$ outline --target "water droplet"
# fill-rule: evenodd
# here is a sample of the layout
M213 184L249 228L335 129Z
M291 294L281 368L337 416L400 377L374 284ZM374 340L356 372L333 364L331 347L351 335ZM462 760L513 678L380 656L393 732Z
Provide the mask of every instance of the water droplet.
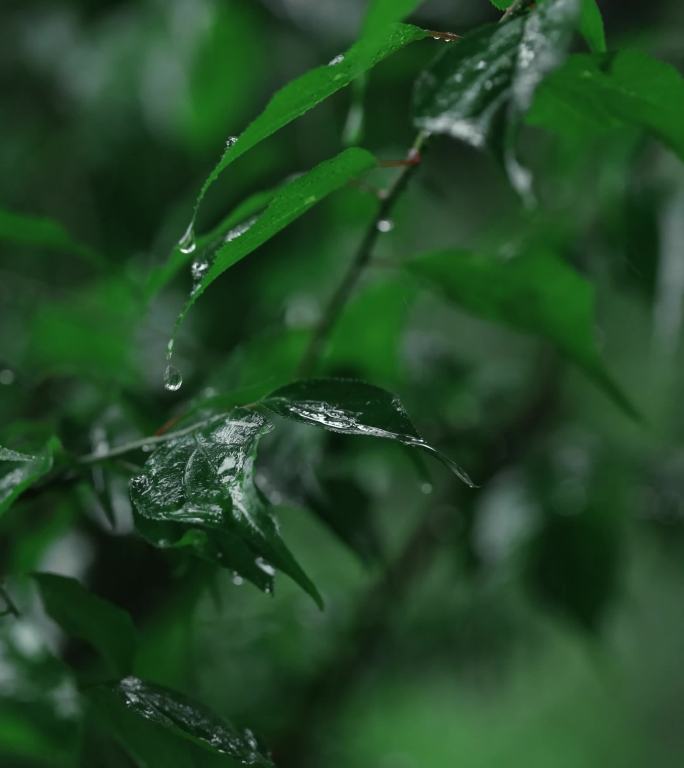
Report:
M198 282L204 277L209 268L209 262L205 259L200 259L193 262L191 268L191 273L193 281Z
M139 493L144 493L149 489L150 485L150 480L148 476L144 474L140 474L131 478L130 483L131 489Z
M189 254L195 251L196 247L196 243L194 227L194 219L189 225L182 237L178 243L179 250L185 254Z
M253 217L231 229L225 236L223 240L227 243L231 242L245 234L255 223L258 217Z
M487 65L485 60L480 60L476 65L476 69L480 71L484 70L485 69Z
M15 374L9 367L4 369L0 370L0 385L9 386L14 383L15 379Z
M234 572L232 578L232 583L236 586L240 586L244 583L244 579L236 572Z
M336 66L343 62L345 58L343 54L339 54L333 58L329 63L328 66Z
M383 233L387 233L393 230L394 224L392 220L386 219L382 219L377 222L377 228L379 232Z
M236 144L238 140L238 136L229 136L226 140L225 145L226 149L230 149L231 148Z
M425 482L421 484L421 492L426 495L428 495L432 492L433 488L432 484L428 482Z
M255 562L256 566L266 574L269 576L275 576L275 570L271 564L261 557L256 557Z
M170 364L166 366L164 373L164 385L166 390L174 392L179 390L181 388L183 381L180 371L174 366Z

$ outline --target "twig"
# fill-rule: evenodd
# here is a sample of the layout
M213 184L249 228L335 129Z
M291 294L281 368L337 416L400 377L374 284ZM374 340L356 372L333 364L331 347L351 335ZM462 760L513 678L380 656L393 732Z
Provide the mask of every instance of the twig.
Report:
M505 21L522 10L526 7L534 2L534 0L514 0L514 1L503 14L500 20L500 23Z
M385 221L390 218L396 204L419 165L415 158L420 157L420 152L427 139L427 134L421 132L417 137L408 155L406 163L392 185L383 196L378 210L360 244L355 257L350 264L342 280L333 294L323 312L301 361L298 371L301 377L309 376L314 372L322 354L326 341L338 318L351 296L372 257L374 248Z

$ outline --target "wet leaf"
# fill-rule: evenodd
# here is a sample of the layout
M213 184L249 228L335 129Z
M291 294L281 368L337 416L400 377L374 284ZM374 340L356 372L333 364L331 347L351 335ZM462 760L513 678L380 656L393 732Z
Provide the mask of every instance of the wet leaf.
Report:
M117 606L85 589L77 580L59 575L47 573L37 573L32 576L37 583L46 612L63 630L69 636L84 640L96 650L107 663L110 673L114 676L126 675L131 672L137 645L136 630L129 614Z
M435 456L468 485L474 486L469 477L456 463L427 442L419 435L398 398L381 388L360 381L348 379L311 379L292 383L278 389L262 401L267 408L281 416L318 426L331 431L344 434L376 437L393 440L407 446L421 449Z
M126 677L113 686L99 686L91 694L99 710L117 725L118 736L126 746L128 729L124 727L127 713L160 727L174 736L190 742L208 752L229 757L242 765L266 768L272 768L273 764L249 730L240 731L229 722L202 705L173 690L146 682L136 677ZM135 744L131 745L134 754L138 754L141 742L137 739ZM197 765L194 760L186 764Z
M335 57L330 64L318 67L303 74L280 89L271 99L263 111L226 150L220 160L204 183L195 205L194 219L201 203L210 187L230 165L252 148L344 87L386 58L410 43L425 38L428 33L410 25L395 24L364 36L345 53Z
M414 124L426 132L448 135L465 142L476 148L490 148L504 165L514 187L526 197L530 194L530 175L518 165L513 153L513 146L518 123L531 104L534 92L543 78L564 60L579 13L579 0L546 0L530 13L514 16L503 23L491 24L477 29L452 46L447 47L417 79L414 96Z
M429 287L472 314L547 339L564 355L580 367L631 416L636 416L634 408L606 371L596 343L594 327L594 289L590 283L561 259L549 252L533 249L512 257L458 250L437 251L414 258L406 266L409 271L424 281Z
M601 55L581 54L570 57L563 67L549 77L539 90L527 119L530 124L540 126L566 137L571 138L604 134L629 125L637 126L653 134L684 160L684 80L675 68L638 51L624 51L613 54Z
M248 410L237 409L229 415L217 418L164 444L149 457L141 473L131 480L130 487L132 501L139 516L138 526L142 534L159 546L189 547L197 554L235 571L265 591L272 591L274 569L278 569L289 575L321 606L322 601L318 592L284 544L271 511L254 483L254 463L259 440L271 428L262 415Z
M239 231L233 229L225 236L221 245L213 254L204 274L196 284L179 318L179 323L201 294L226 270L256 249L310 209L324 198L364 172L375 166L376 162L371 154L362 149L351 148L320 164L310 171L294 179L279 190L265 210L256 220L247 222Z
M45 445L40 451L35 454L24 453L0 446L0 514L4 513L24 491L43 477L52 469L56 453L61 449L58 439L53 437Z

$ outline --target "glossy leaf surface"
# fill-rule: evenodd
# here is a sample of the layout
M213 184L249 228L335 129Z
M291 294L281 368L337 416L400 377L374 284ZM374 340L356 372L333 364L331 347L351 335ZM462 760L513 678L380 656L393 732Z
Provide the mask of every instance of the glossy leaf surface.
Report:
M69 636L84 640L96 650L105 660L112 675L117 676L128 674L132 669L136 648L136 631L130 616L127 612L87 590L75 579L48 573L34 574L46 612L63 630Z
M467 474L453 461L427 442L419 435L398 398L383 389L364 382L346 379L312 379L295 382L278 389L262 401L267 408L284 417L319 426L331 431L345 434L375 437L393 440L407 446L419 448L435 456L468 485L474 485Z
M41 451L35 454L27 454L0 446L0 514L4 513L22 493L50 471L53 465L55 454L60 448L59 440L52 438L46 444Z
M281 538L273 515L254 484L254 463L259 440L271 428L263 416L251 411L237 409L230 416L218 418L162 445L148 459L141 473L130 482L131 497L141 521L140 531L159 546L191 547L198 554L235 571L265 591L271 591L274 571L278 569L288 574L321 605L321 599L315 587L294 559ZM172 539L164 536L165 529L172 532ZM166 524L166 529L145 522Z
M122 706L130 713L194 744L209 752L229 757L243 765L270 768L273 764L261 749L252 733L248 730L240 731L230 723L199 703L193 701L179 692L129 676L124 678L113 686L101 687L94 692L94 698L100 709L111 717L119 719ZM127 735L125 731L119 734L125 744Z

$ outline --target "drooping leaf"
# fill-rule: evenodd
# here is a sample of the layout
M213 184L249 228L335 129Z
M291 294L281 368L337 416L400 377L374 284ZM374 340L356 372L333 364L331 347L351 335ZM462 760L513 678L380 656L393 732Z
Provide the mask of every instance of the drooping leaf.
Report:
M530 181L528 172L521 168L514 157L513 146L518 123L531 104L534 93L541 81L564 60L579 13L579 0L546 0L529 13L514 16L502 23L486 25L465 36L460 42L447 48L417 80L414 97L414 123L419 129L432 133L449 135L475 147L491 149L506 167L513 186L527 198L530 194Z
M37 454L28 454L16 451L0 446L0 515L4 513L22 493L48 473L52 468L55 456L61 448L60 442L53 436Z
M425 38L428 33L411 25L395 24L364 36L345 53L336 57L327 65L310 70L281 88L271 99L263 111L239 136L237 141L226 149L222 157L203 184L195 205L193 221L204 197L211 186L226 169L230 165L252 148L344 87L386 58L412 42Z
M250 222L238 231L229 232L220 246L213 254L200 279L195 285L178 320L179 324L202 293L225 271L271 238L327 196L374 166L376 162L371 154L359 148L349 148L333 158L320 164L310 171L287 184L275 195L266 209L255 221Z
M0 240L17 245L54 251L75 256L91 266L102 267L106 262L95 250L73 239L62 224L51 219L27 214L22 214L0 209Z
M97 651L105 661L111 674L116 677L131 673L137 644L136 631L130 615L119 607L87 590L75 579L48 573L38 573L33 576L37 583L46 612L67 634L85 641Z
M254 463L259 440L271 427L262 415L251 411L237 408L227 416L215 419L167 442L150 455L141 473L132 479L130 485L132 501L141 520L139 527L142 533L159 546L191 547L198 554L235 571L265 591L272 591L274 569L279 569L296 581L318 604L322 604L319 593L284 544L273 516L254 483ZM171 538L166 538L165 531L171 532Z
M192 252L185 252L177 246L167 261L152 271L149 277L146 292L147 296L151 298L170 282L180 270L192 260L195 264L201 264L205 254L212 255L230 233L235 231L237 227L243 226L266 208L281 187L275 187L270 189L259 191L249 196L234 208L220 223L209 232L197 238L196 250Z
M194 759L178 763L182 765L200 765L203 752L209 762L211 754L228 757L240 765L254 766L258 768L272 768L273 764L249 730L240 731L229 722L204 706L188 698L179 692L129 676L110 686L99 686L91 692L91 696L101 714L108 718L116 730L120 740L137 758L146 748L139 737L131 744L128 740L128 730L125 726L131 715L167 732L175 743L175 736L199 748L203 751L194 755ZM209 765L222 764L211 761Z
M452 460L428 443L419 435L398 398L379 387L357 380L328 378L298 381L280 388L261 401L270 410L282 416L344 434L368 436L393 440L407 446L421 449L435 456L450 469L464 482L472 487L473 483L465 472Z
M566 137L601 135L627 125L637 126L653 134L675 152L680 158L684 160L684 80L676 69L639 51L622 51L615 54L598 55L582 54L571 56L563 67L551 75L540 88L527 118L530 124L540 126Z
M439 251L416 257L406 264L406 268L421 279L433 290L475 315L545 339L550 342L564 355L587 373L630 415L636 415L633 407L606 371L599 352L594 333L594 288L589 282L553 253L532 249L510 258L491 254L456 250Z
M362 28L362 35L375 35L379 33L390 25L403 20L416 10L425 0L369 0L368 6Z

